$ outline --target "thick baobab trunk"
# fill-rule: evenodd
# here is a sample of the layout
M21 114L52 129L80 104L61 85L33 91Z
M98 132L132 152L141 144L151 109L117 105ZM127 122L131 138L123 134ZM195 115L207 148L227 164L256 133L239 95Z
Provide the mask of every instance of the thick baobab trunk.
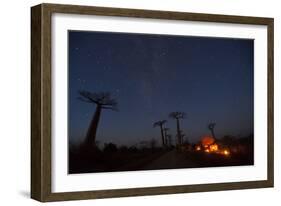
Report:
M172 145L172 142L170 134L168 137L168 144L171 148Z
M168 144L167 135L167 130L164 130L164 143L167 147Z
M215 131L211 130L212 137L214 138L214 132Z
M214 139L216 140L215 133L214 135L214 130L212 128L211 132Z
M165 146L165 142L163 130L163 126L161 125L160 124L161 133L162 141L162 145Z
M177 134L178 140L178 144L181 145L181 137L180 126L179 119L175 119L177 120Z
M101 112L102 109L100 105L97 105L95 113L92 119L89 127L87 133L86 137L86 141L85 143L89 146L94 146L95 144L97 129L100 118Z

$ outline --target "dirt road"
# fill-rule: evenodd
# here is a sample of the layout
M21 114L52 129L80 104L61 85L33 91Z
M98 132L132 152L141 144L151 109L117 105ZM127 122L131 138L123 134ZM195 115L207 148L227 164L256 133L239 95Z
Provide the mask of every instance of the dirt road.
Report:
M167 153L155 160L144 166L142 169L146 170L155 169L166 169L181 168L185 168L196 167L196 164L189 160L188 155L184 153L181 153L175 150L173 150Z

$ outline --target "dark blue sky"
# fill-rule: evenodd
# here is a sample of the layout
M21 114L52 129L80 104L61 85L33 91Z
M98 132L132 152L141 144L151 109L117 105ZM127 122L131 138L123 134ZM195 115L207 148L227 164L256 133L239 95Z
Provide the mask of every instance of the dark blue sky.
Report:
M159 128L153 128L153 123L159 120L166 119L171 135L176 136L176 122L168 117L169 112L182 111L187 114L187 118L181 121L181 127L191 142L198 141L202 135L210 134L207 128L208 122L217 122L215 130L218 137L225 135L243 136L253 132L253 75L254 67L253 63L254 41L243 39L217 38L137 34L98 32L91 32L69 31L69 131L68 129L70 141L80 141L84 138L91 119L95 111L95 105L88 104L77 99L79 90L87 90L93 92L109 91L117 99L119 111L103 110L99 124L97 136L97 140L103 142L113 142L119 144L133 144L143 140L154 138L160 142L160 133Z

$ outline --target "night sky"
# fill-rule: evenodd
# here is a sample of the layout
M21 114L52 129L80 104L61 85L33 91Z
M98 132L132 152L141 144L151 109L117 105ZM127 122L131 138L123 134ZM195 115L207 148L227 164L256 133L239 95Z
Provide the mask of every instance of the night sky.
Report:
M91 119L95 111L95 105L86 103L78 100L78 90L84 90L95 92L110 92L117 99L119 111L103 110L101 116L97 133L97 141L103 142L113 142L119 145L123 144L130 145L155 138L160 144L160 128L153 128L153 123L164 119L168 120L166 126L171 129L169 133L176 137L176 122L168 117L169 112L181 111L186 113L187 117L181 121L181 127L190 142L196 142L204 135L211 134L206 125L210 122L216 122L215 133L219 138L225 135L231 135L241 137L253 133L253 77L254 65L253 61L254 49L254 41L246 39L216 38L181 36L96 32L69 31L68 39L69 43L69 85L68 132L70 142L79 142L84 139Z

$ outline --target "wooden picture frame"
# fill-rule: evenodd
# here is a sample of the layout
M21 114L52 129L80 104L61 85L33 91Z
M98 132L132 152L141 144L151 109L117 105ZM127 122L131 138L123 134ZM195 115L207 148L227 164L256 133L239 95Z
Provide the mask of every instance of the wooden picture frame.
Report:
M49 4L41 4L31 8L31 197L42 202L103 198L148 195L153 195L197 192L227 190L258 188L273 187L274 179L274 164L273 119L273 100L274 96L273 91L273 48L274 20L270 18L235 16L207 14L176 12L141 10L131 9L111 8L84 6ZM159 186L153 187L131 188L86 191L52 192L52 156L51 127L52 115L51 110L52 90L51 77L52 57L51 52L52 44L51 33L52 25L51 18L54 13L58 13L84 15L90 15L137 18L175 20L198 22L209 22L252 25L262 25L267 27L267 138L267 176L266 180L235 182L180 185Z

